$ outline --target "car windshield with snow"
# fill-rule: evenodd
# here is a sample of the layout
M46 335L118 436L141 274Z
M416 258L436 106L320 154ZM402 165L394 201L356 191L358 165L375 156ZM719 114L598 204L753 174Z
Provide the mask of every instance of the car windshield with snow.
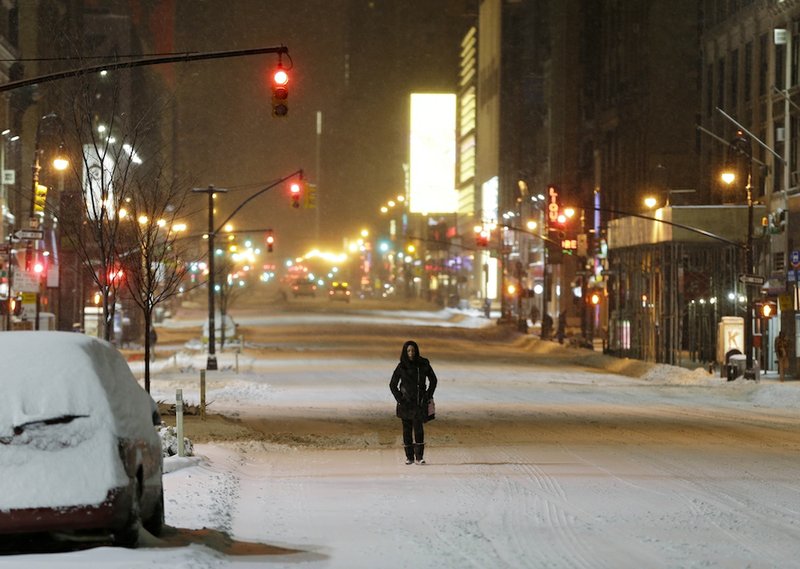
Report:
M140 525L155 535L160 534L164 521L161 442L153 425L161 423L154 401L138 384L122 355L109 343L80 334L61 332L5 332L0 339L0 357L3 361L2 386L3 396L0 400L0 525L0 534L55 532L109 533L116 545L133 546L137 545Z

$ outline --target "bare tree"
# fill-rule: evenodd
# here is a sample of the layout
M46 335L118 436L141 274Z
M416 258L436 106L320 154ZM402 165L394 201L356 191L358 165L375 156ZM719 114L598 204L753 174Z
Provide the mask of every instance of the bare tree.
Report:
M123 264L119 243L123 220L119 213L120 205L128 201L141 161L137 153L139 142L149 128L148 117L134 119L120 108L119 89L112 86L101 111L96 100L97 87L91 78L87 78L72 89L70 113L62 121L66 146L71 150L70 168L78 189L62 206L60 213L63 236L68 239L91 279L97 287L101 298L103 319L103 337L110 341L113 337L113 322L117 292L123 281L117 277Z
M152 345L153 316L156 306L177 294L187 270L186 253L181 237L187 226L181 220L189 194L188 187L172 180L167 169L161 164L138 170L132 178L124 206L119 209L118 216L124 225L117 241L117 256L121 261L124 268L124 281L134 301L142 313L144 322L145 362L145 390L150 391L150 360Z

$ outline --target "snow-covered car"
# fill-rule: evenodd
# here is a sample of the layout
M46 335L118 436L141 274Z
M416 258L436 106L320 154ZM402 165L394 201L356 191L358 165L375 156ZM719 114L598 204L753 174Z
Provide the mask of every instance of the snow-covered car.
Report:
M224 318L224 326L226 342L232 342L237 334L237 325L231 316L226 314ZM215 342L219 343L222 335L223 325L223 317L219 314L215 314ZM202 343L208 343L209 337L209 322L207 319L202 326Z
M119 351L107 342L76 332L0 332L0 357L2 361L0 411L0 534L41 533L76 534L97 533L110 534L114 544L131 547L137 546L140 525L155 535L161 532L164 521L161 442L154 426L161 423L155 402L139 385Z

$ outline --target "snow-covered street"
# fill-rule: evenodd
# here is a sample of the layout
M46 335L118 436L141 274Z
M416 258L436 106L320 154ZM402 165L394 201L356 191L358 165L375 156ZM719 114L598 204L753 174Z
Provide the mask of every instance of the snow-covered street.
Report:
M384 312L374 319L352 310L344 314L320 313L282 320L242 316L247 349L239 358L237 374L232 353L221 354L222 371L208 373L210 411L235 419L240 431L206 432L195 445L196 458L166 459L166 523L173 528L161 541L144 535L144 547L134 551L107 547L0 557L0 568L63 567L307 567L311 568L722 567L800 567L800 434L797 429L800 382L728 382L700 371L619 361L588 351L506 334L474 314ZM415 338L438 374L437 419L426 426L427 465L405 465L388 381L404 339ZM179 353L155 361L152 394L157 400L172 401L178 387L189 402L198 402L198 371L205 359L176 345ZM130 363L136 374L142 362Z

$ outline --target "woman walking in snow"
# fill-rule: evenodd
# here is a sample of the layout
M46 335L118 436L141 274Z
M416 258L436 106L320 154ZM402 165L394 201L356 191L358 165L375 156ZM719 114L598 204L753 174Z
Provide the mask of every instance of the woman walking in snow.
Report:
M402 421L404 447L406 458L406 464L412 464L416 460L417 464L425 464L424 455L424 430L423 423L428 419L428 403L432 400L437 384L437 379L428 359L421 357L417 343L413 341L408 341L404 343L400 357L400 361L395 369L389 384L392 393L397 402L396 414Z

